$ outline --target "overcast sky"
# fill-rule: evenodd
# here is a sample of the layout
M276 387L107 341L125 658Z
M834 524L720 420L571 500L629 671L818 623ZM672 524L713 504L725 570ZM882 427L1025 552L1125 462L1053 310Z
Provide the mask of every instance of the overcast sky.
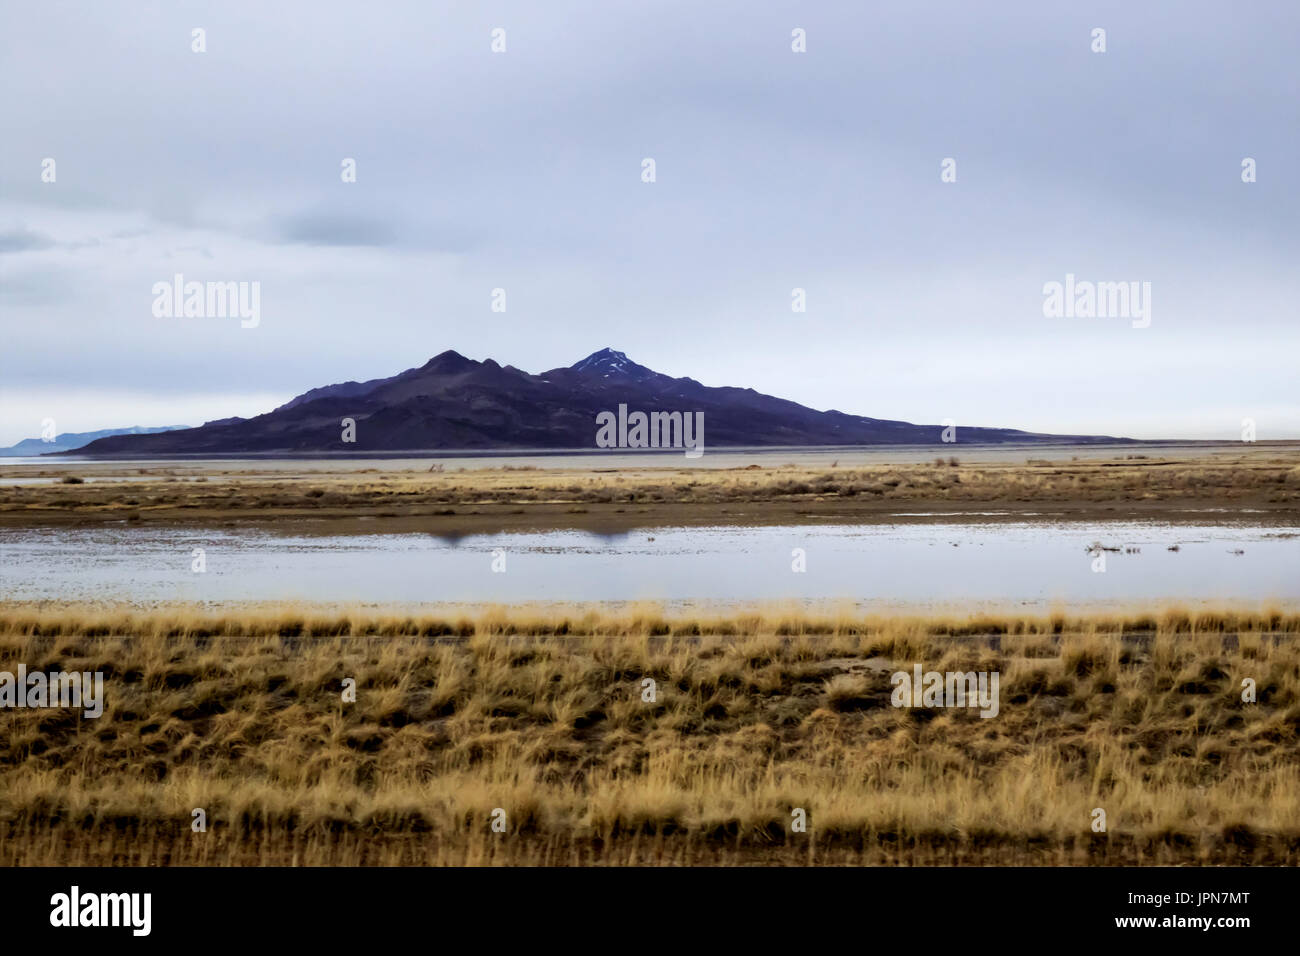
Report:
M610 346L657 370L873 417L1150 437L1240 437L1242 419L1254 418L1260 438L1300 437L1300 3L1042 3L519 2L103 2L4 4L0 20L0 445L37 435L47 416L63 431L186 423L261 412L315 385L394 374L448 348L538 372ZM260 282L260 325L242 329L238 318L155 318L152 287L179 272L188 280ZM1081 280L1151 282L1150 327L1121 318L1045 318L1043 286L1071 273ZM956 159L957 182L940 182L941 162ZM1257 161L1257 183L1242 183L1244 157ZM791 311L793 288L806 289L807 312ZM357 182L341 182L343 159L356 159ZM506 312L491 311L493 288L506 289ZM793 29L806 30L806 54L791 50ZM1106 53L1092 52L1095 27L1106 29ZM505 29L505 53L491 52L493 29ZM656 182L642 182L642 159L654 158ZM206 53L192 52L194 28L205 30ZM56 181L41 182L44 159L55 159Z

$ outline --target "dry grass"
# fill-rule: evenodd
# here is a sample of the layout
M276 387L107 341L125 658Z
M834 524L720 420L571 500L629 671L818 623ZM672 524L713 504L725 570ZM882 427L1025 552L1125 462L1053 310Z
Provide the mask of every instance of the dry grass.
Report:
M250 472L169 468L132 469L109 465L13 466L5 474L46 478L45 482L0 487L0 527L104 521L209 523L329 520L331 531L377 531L376 519L418 521L421 527L464 524L474 532L519 527L725 523L798 523L811 520L871 520L871 516L905 511L1002 509L1095 517L1156 512L1177 521L1187 509L1258 509L1277 519L1294 520L1300 512L1300 451L1277 448L1197 458L1121 457L1111 460L964 464L952 462L827 468L795 465L718 468L668 466L613 469L595 467L546 469L508 466L467 471L358 471ZM90 467L95 473L84 483L64 484L70 473ZM126 484L110 478L137 471Z
M0 610L0 669L104 670L107 707L98 721L67 710L12 710L0 716L0 864L826 863L1300 863L1300 614L1162 612L1112 617L862 618L759 611L707 618L674 617L650 607L613 615L579 609L523 613L499 609L448 619L287 612L221 616L185 609L137 614L76 608ZM889 673L917 663L930 670L987 670L1001 673L1001 711L989 720L969 711L892 708ZM1239 689L1246 676L1258 682L1258 703L1243 704ZM809 832L791 833L791 810L807 811ZM206 809L209 832L191 832L192 809ZM1107 812L1108 832L1090 831L1095 806ZM356 679L356 703L341 700L342 681ZM506 833L489 829L494 809L506 811ZM643 679L656 680L657 700L642 701Z

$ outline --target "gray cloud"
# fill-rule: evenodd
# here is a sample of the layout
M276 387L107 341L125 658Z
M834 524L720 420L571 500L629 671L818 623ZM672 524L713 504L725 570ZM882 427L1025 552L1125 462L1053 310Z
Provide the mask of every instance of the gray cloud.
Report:
M229 415L221 396L288 395L322 383L392 374L448 348L541 371L610 344L644 364L711 384L736 384L865 415L1109 433L1233 435L1242 417L1256 417L1262 435L1300 434L1300 402L1294 392L1300 201L1289 166L1300 149L1300 8L1283 0L1251 4L1247 14L1218 2L975 5L962 1L886 5L719 2L434 4L413 0L383 6L193 2L180 8L111 1L72 8L38 3L9 13L0 39L1 223L21 225L5 233L2 378L12 389L85 388L155 394L131 420L159 425L178 392L213 395L207 418ZM263 321L256 330L152 318L149 287L178 273L262 283ZM1153 282L1153 325L1043 318L1041 287L1065 277ZM58 182L40 183L41 158L58 159ZM1108 52L1088 50L1093 27L1108 29ZM509 51L491 54L489 32L505 27ZM208 52L190 52L190 29L207 29ZM807 289L808 312L790 312L791 288ZM1258 183L1240 182L1240 161L1257 159ZM957 159L957 183L938 181L943 158ZM808 53L791 53L790 30L807 30ZM357 183L339 181L342 158L357 159ZM491 289L507 289L507 312L490 311ZM642 158L656 159L657 182L640 182ZM123 423L66 421L72 431Z
M48 235L26 229L18 229L6 232L0 232L0 254L12 253L46 249L54 247L55 243Z
M379 220L325 212L293 215L277 222L273 232L279 240L286 242L330 246L368 246L381 247L391 245L396 241L395 231L389 223Z

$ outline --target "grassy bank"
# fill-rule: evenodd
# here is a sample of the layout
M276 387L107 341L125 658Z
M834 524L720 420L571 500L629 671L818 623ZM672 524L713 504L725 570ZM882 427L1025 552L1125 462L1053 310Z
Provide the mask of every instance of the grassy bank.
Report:
M295 475L280 471L256 473L159 466L124 470L130 482L112 481L111 465L79 466L96 471L84 480L75 463L59 468L15 466L13 475L31 475L32 483L0 487L0 528L109 522L254 525L340 533L421 530L459 534L538 528L582 528L612 530L664 525L767 524L892 520L898 511L923 514L910 520L941 520L945 511L1004 511L1016 515L1072 519L1143 517L1203 521L1211 514L1249 509L1261 520L1296 521L1300 516L1300 452L1263 449L1206 458L1160 458L1137 454L1110 460L964 464L950 456L925 464L854 466L848 457L831 468L797 466L601 468L599 459L582 469L481 469L463 472L314 470Z
M765 612L677 619L650 609L612 615L578 609L535 613L497 611L446 619L279 613L216 616L190 610L131 613L74 609L0 611L0 669L104 671L105 715L89 720L73 709L0 711L0 864L847 863L1300 863L1300 614L1184 613L1098 617L863 618ZM999 713L987 720L971 709L891 707L892 671L923 669L1000 673ZM1244 678L1256 681L1258 702L1241 702ZM194 808L206 811L207 833L191 830ZM794 809L806 812L807 833L791 830ZM356 702L342 699L345 679L356 680ZM1106 812L1106 832L1092 831L1096 808ZM505 832L490 828L500 809Z

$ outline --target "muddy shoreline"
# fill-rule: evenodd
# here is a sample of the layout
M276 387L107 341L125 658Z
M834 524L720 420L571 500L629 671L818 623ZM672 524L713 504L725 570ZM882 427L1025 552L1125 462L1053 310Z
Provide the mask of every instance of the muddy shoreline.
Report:
M307 467L291 462L189 465L141 461L131 467L81 462L59 467L0 464L0 529L109 525L233 528L299 534L429 533L450 536L519 531L578 530L612 534L666 527L930 523L1156 521L1175 523L1242 522L1288 526L1300 525L1300 449L1273 446L1221 452L1212 457L1118 454L1108 458L985 462L936 457L928 462L808 465L763 456L732 467L603 466L599 459L568 468L517 465L450 470L441 466L362 468L343 462Z
M571 503L477 504L464 509L416 506L396 512L388 506L306 509L215 509L187 508L137 512L128 516L120 509L86 513L49 508L0 513L0 529L113 526L150 526L243 529L271 534L324 535L425 533L451 537L510 532L573 530L609 535L665 527L779 526L859 524L916 524L1038 522L1045 523L1156 520L1177 524L1273 524L1300 528L1300 508L1257 501L1227 509L1219 501L1021 503L971 501L955 509L950 501L897 501L761 501L723 505L712 503L654 503L632 507L608 503L586 503L577 510Z

